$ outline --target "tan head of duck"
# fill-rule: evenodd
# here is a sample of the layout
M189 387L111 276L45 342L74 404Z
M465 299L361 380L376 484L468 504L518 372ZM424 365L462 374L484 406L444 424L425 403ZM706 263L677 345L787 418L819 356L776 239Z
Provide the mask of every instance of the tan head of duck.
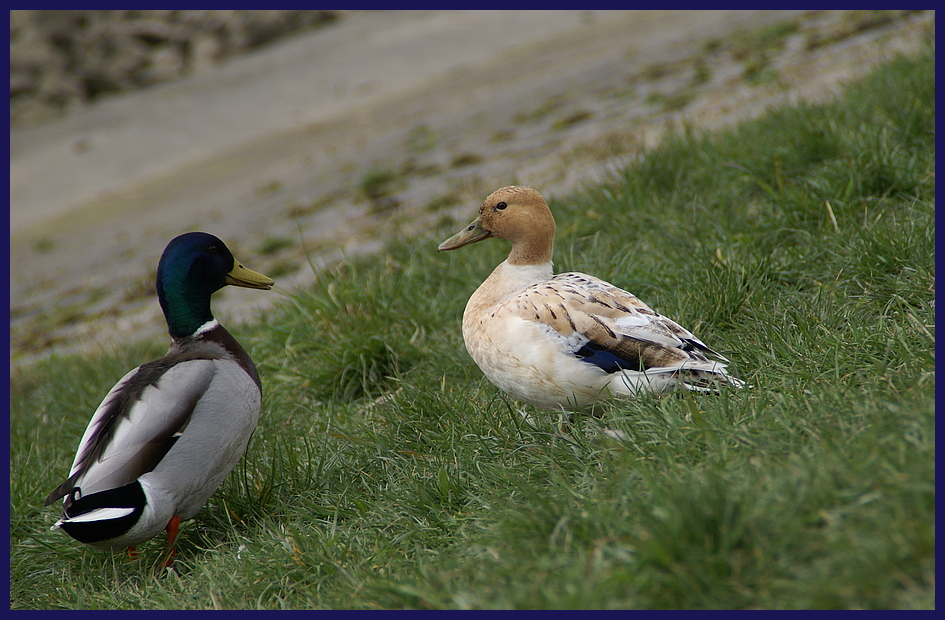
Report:
M462 230L439 245L438 251L452 250L488 238L501 238L509 240L513 246L508 260L510 264L528 265L551 261L555 229L555 223L548 205L536 190L523 186L506 186L495 191L487 197L480 208L478 217Z

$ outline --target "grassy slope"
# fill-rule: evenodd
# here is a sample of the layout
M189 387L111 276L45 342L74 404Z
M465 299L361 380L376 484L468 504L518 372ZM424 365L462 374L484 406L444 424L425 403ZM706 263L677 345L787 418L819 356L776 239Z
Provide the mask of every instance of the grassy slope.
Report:
M11 603L12 607L235 608L323 607L934 608L934 62L932 55L885 66L832 106L787 108L717 136L679 135L606 184L551 203L558 221L558 270L585 270L634 292L732 359L734 371L756 386L747 392L641 399L602 408L602 419L584 419L570 440L558 435L553 420L523 427L517 408L486 381L464 352L459 324L466 298L508 249L498 241L438 256L434 245L463 223L446 223L427 238L394 241L384 255L327 273L315 290L297 292L259 324L233 328L257 361L265 389L264 416L245 459L195 520L184 527L175 572L155 578L164 537L145 545L139 562L92 551L49 529L56 515L41 502L64 474L90 413L113 382L129 368L163 352L158 344L86 358L54 359L11 377ZM630 438L623 443L600 439L599 427L621 428Z

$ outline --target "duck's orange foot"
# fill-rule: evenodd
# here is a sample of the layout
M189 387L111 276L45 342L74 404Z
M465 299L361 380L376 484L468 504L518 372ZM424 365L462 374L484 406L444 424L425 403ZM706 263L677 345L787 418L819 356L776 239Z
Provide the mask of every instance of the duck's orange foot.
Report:
M129 559L136 560L140 555L135 546L129 546L127 549L127 554Z
M176 552L176 538L178 533L181 520L180 517L175 515L171 518L166 527L166 530L168 534L168 545L169 551L167 557L160 563L160 569L163 570L172 566Z

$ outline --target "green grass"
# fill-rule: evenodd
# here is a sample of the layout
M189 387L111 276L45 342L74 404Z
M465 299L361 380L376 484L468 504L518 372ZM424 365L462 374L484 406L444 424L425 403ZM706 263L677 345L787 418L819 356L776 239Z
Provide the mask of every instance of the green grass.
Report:
M295 246L295 240L287 237L271 236L267 236L256 250L263 255L270 255L275 254L287 248Z
M80 435L100 398L127 369L162 353L162 341L87 357L50 359L11 375L11 607L31 608L934 608L934 60L932 54L885 65L830 106L785 108L721 134L680 133L606 183L550 203L558 221L557 269L587 271L632 291L725 354L754 389L713 395L646 397L602 407L600 419L582 418L570 438L558 434L553 418L523 425L519 409L484 379L464 351L459 322L467 298L508 249L494 240L440 256L434 247L466 221L447 224L422 239L394 239L381 255L337 266L309 290L295 291L257 324L229 326L255 357L264 386L264 414L244 459L196 519L183 526L175 570L155 576L164 536L144 545L138 561L90 550L49 528L57 515L41 501L66 473ZM619 428L629 439L609 440L595 430Z
M361 196L371 201L375 201L390 195L394 190L394 186L398 178L397 173L388 168L373 168L362 176L359 186L359 191Z

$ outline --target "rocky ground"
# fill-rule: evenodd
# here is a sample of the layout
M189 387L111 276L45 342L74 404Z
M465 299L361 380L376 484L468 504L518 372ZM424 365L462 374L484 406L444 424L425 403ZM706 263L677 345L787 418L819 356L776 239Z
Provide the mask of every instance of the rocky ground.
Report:
M271 42L301 31L333 22L341 16L339 11L264 10L260 11L214 10L14 10L10 12L11 126L25 126L62 116L102 97L124 93L152 85L212 70L222 60L249 52Z
M267 295L226 288L214 298L216 315L226 322L250 317L292 289L309 284L324 265L379 248L390 235L419 235L448 218L465 223L488 192L511 181L532 185L548 196L560 196L645 152L666 130L686 123L706 131L754 117L770 106L799 100L820 101L835 95L843 84L899 53L913 54L934 39L934 11L743 11L493 12L407 11L348 13L328 25L204 67L169 82L67 108L64 115L42 122L22 116L11 126L11 359L16 365L51 353L114 345L130 338L161 337L164 327L152 288L159 253L170 238L187 230L202 229L222 237L242 262L277 279L277 290ZM416 248L435 253L436 238Z

